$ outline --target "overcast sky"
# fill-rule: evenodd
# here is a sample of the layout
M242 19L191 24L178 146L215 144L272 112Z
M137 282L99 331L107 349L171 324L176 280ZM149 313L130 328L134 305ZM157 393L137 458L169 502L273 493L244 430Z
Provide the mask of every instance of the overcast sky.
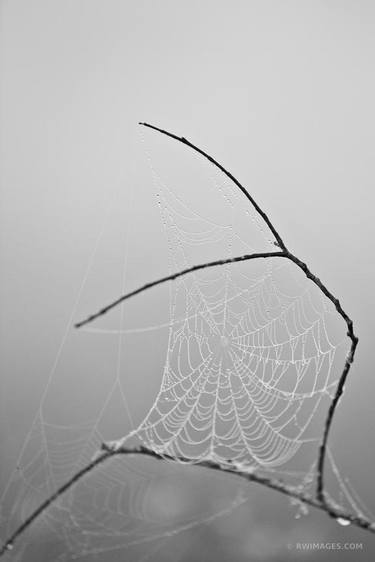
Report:
M238 177L272 218L291 251L306 261L340 300L352 318L360 338L358 354L331 434L340 464L375 510L372 477L375 461L373 401L373 327L375 270L372 245L374 237L374 101L375 5L371 0L290 1L198 1L2 0L1 5L0 165L1 353L1 484L4 488L41 401L67 325L118 295L125 286L129 288L166 273L156 195L157 189L147 168L147 152L154 141L147 131L141 137L138 121L147 121L184 136L213 155ZM53 376L56 386L45 404L47 416L53 412L62 424L67 411L75 422L90 414L90 399L96 404L106 390L100 378L90 378L90 368L116 357L116 344L106 342L93 360L89 352L96 344L85 335L80 340L68 330L72 348L61 352L62 364ZM74 304L99 234L99 248L77 308ZM122 280L121 244L126 237L132 240L126 280ZM159 379L157 372L150 383L137 379L132 386L155 395ZM353 560L370 558L371 539L351 530L353 540L365 540L367 552L353 554ZM141 419L148 400L138 398L134 401L135 420ZM331 524L316 517L318 530ZM189 548L185 546L180 560L189 560ZM78 381L75 373L90 365ZM244 560L240 547L234 560ZM165 158L174 166L173 152ZM135 304L129 315L139 315ZM338 540L333 522L332 540ZM85 387L87 400L78 391Z

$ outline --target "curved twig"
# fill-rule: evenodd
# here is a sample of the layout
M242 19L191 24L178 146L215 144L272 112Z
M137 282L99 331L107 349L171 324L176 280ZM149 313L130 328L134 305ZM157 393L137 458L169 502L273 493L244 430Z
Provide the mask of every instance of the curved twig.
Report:
M114 301L104 307L97 312L89 316L85 319L75 324L75 328L80 328L102 316L126 300L151 288L169 281L171 281L193 272L217 266L260 258L281 257L285 257L285 252L280 251L278 252L263 252L243 255L232 258L224 259L196 265L158 279L152 282L147 283L140 287L128 293L123 295Z
M202 155L216 167L222 171L241 191L250 202L259 215L260 215L276 239L277 244L282 250L286 250L286 247L280 235L270 220L268 216L260 207L242 184L226 169L216 160L204 151L189 141L184 137L180 137L165 130L145 122L140 122L139 124L159 132L182 143Z
M243 469L230 462L220 463L209 460L198 460L182 457L174 457L164 454L160 454L143 446L128 448L123 446L117 449L103 443L101 453L91 462L78 472L38 507L8 539L0 548L0 557L13 549L17 540L56 500L88 474L111 458L117 456L128 456L141 455L163 461L184 463L209 469L233 475L245 479L246 481L258 483L289 497L300 501L310 506L321 510L328 514L331 518L345 520L359 528L375 533L375 524L366 518L351 514L318 499L286 484L280 480L267 477Z

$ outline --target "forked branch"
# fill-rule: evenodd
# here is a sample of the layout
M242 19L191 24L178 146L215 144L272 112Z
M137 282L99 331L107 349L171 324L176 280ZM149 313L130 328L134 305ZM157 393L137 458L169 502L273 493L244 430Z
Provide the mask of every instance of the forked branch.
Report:
M340 302L328 289L318 277L314 275L306 264L290 252L266 213L262 210L244 186L227 170L211 156L184 138L147 123L139 123L144 126L154 130L183 144L201 155L224 173L240 190L250 202L272 233L279 251L254 253L196 265L148 283L120 297L87 318L75 324L77 328L81 327L104 315L125 301L156 286L200 270L257 259L283 258L293 262L320 290L333 304L347 325L347 334L351 344L336 390L328 411L318 455L317 470L317 487L315 496L296 489L280 480L268 478L246 470L234 463L219 463L208 460L202 461L189 458L177 457L162 454L142 446L133 448L121 447L117 448L104 444L101 452L97 457L78 472L35 510L0 548L0 557L12 549L15 542L57 499L98 466L114 456L125 455L143 455L164 461L188 463L237 476L249 481L258 483L323 511L333 518L347 521L358 527L375 533L375 523L366 518L343 510L330 502L324 491L324 469L329 433L335 411L341 397L349 370L353 361L358 340L353 330L353 322L342 307Z

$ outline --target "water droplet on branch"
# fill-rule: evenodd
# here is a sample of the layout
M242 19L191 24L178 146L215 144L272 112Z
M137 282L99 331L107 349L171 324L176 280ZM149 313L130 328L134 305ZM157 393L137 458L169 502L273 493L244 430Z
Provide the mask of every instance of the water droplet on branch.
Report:
M336 520L338 524L340 524L342 526L347 526L351 524L351 521L348 519L340 517L339 516Z

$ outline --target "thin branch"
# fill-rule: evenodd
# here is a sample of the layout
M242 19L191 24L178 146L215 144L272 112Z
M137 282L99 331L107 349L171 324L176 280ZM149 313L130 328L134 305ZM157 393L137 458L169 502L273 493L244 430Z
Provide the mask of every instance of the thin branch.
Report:
M326 500L322 502L317 498L293 487L280 480L260 475L255 472L247 470L233 462L229 461L225 463L216 462L211 460L197 460L181 456L175 457L164 453L160 454L142 445L134 448L129 448L122 446L117 449L112 447L112 445L103 444L102 449L106 452L122 455L133 455L131 454L145 455L158 460L182 463L197 466L230 474L244 479L250 482L254 482L279 492L289 497L294 498L302 502L325 512L331 517L335 519L343 519L362 529L375 533L375 523L365 517L352 514L330 503Z
M323 436L319 451L317 467L317 497L322 503L326 502L324 494L324 467L328 441L329 434L336 408L343 392L345 383L352 363L353 363L356 349L359 340L353 330L353 322L343 309L340 302L327 288L318 277L313 274L305 263L300 260L288 251L285 256L292 261L305 273L306 277L310 279L334 305L338 313L343 319L347 326L347 335L351 341L351 346L345 361L344 367L337 386L336 392L330 404L327 415L323 432Z
M278 252L266 252L247 254L240 256L214 261L193 266L172 274L148 283L128 293L123 295L97 312L91 315L85 319L75 324L75 328L79 328L92 322L99 317L104 315L117 306L126 300L151 288L169 281L171 281L188 274L200 270L232 263L240 262L254 259L276 257L286 255L282 250Z
M365 530L375 533L375 526L373 522L364 517L349 513L333 505L328 505L324 502L279 480L267 477L248 471L229 461L225 464L209 460L202 460L183 457L175 457L165 454L160 454L149 448L142 446L131 448L126 447L114 448L110 445L103 444L101 453L91 462L79 471L36 509L0 548L0 557L13 549L16 542L23 533L35 523L48 508L53 503L69 489L75 485L88 474L111 458L118 456L130 456L141 455L150 457L157 460L187 464L206 468L239 477L249 482L254 482L277 491L282 494L300 501L323 511L333 518L349 521L353 525Z
M282 250L286 250L286 247L280 235L264 211L260 207L246 189L233 175L211 156L201 149L189 141L184 137L180 137L163 129L145 122L140 122L139 124L159 132L166 136L178 141L197 152L203 156L226 175L241 191L250 202L257 212L262 218L274 236L278 245Z
M113 451L104 450L101 454L75 474L64 484L60 487L50 496L33 512L25 520L7 540L0 548L0 557L7 552L12 550L16 541L55 501L71 488L87 474L114 455Z

